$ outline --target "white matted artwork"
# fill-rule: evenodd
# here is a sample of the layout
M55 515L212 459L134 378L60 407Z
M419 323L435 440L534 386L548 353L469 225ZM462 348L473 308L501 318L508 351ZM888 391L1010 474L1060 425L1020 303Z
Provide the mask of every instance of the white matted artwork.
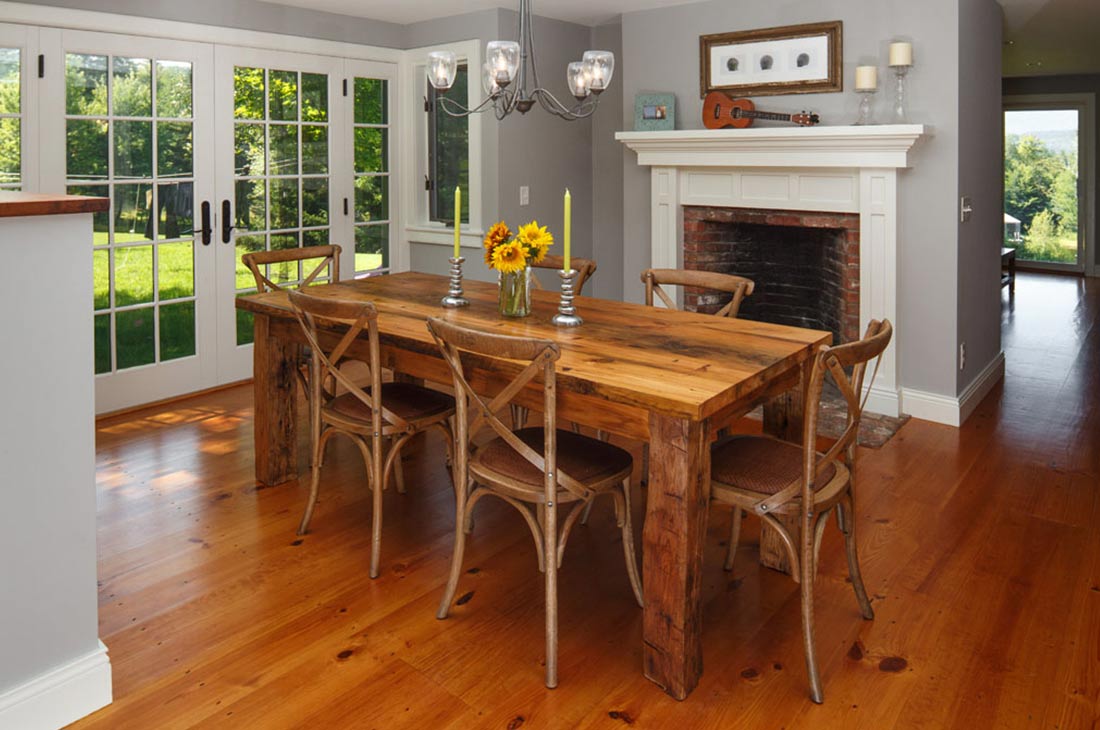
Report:
M717 90L740 96L835 91L842 90L842 75L840 71L842 26L840 21L708 35L700 37L701 62L700 77L701 95Z

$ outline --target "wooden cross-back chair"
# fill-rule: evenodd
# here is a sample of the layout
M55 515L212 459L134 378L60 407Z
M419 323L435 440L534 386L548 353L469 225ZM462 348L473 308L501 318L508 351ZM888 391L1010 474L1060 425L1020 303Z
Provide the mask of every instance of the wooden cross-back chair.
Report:
M755 286L752 280L744 277L714 272L677 269L647 269L641 273L641 279L645 285L645 304L653 306L655 296L660 299L667 308L675 310L679 309L674 299L663 289L661 285L674 285L685 286L732 294L732 299L714 314L718 316L737 317L743 299L752 294Z
M493 495L514 507L523 516L534 538L540 572L545 573L546 687L557 686L557 574L570 532L584 507L601 494L612 495L622 539L627 572L635 599L641 607L643 600L635 556L630 507L630 477L634 462L628 452L608 443L556 428L556 363L561 353L552 341L491 334L466 328L432 317L427 325L451 370L456 396L454 467L456 494L455 544L450 574L437 616L446 619L458 585L470 515L479 499ZM469 356L513 362L518 371L493 398L483 396L470 387L462 359ZM512 399L530 384L541 381L543 396L543 426L511 431L500 418ZM487 427L496 438L473 449L475 438ZM558 528L558 505L573 505ZM509 368L499 367L496 372L508 372Z
M597 269L596 261L584 258L571 257L570 266L578 272L574 283L574 295L581 296L584 285ZM541 262L531 264L532 268L542 269L552 271L556 281L552 281L545 287L537 277L532 277L534 285L539 288L548 288L554 290L561 283L557 281L558 273L563 269L564 261L562 256L546 255Z
M300 288L308 287L320 278L325 283L340 281L340 270L339 261L342 250L340 245L333 245L253 252L242 255L242 261L253 275L258 292L280 291L292 284ZM298 276L291 277L288 281L275 282L270 275L270 266L275 265L293 263L299 268L304 261L321 260L307 273L299 269ZM310 354L307 348L302 348L296 372L304 395L308 399L310 394L309 373Z
M443 431L449 451L452 436L448 421L454 414L454 400L448 395L412 383L383 383L376 309L372 303L319 297L291 290L289 298L313 355L311 364L311 481L310 494L297 534L306 534L318 496L320 473L326 444L333 435L343 435L355 442L363 457L373 498L370 577L378 577L380 558L383 494L391 474L396 471L402 448L412 436L431 427ZM367 367L370 387L362 388L340 369L341 363L356 360ZM339 396L322 389L321 384L330 378L348 391ZM366 337L368 356L351 355L350 348Z
M861 576L856 546L854 488L856 446L865 398L860 401L867 362L881 356L891 339L893 330L890 321L871 321L863 339L834 347L823 347L816 355L808 388L801 445L765 436L734 436L716 443L711 450L712 503L734 508L725 569L732 570L743 510L758 515L766 525L778 533L790 561L792 578L800 583L804 649L813 702L824 701L815 655L813 613L813 585L822 538L829 513L836 508L838 525L844 536L849 574L863 618L871 620L874 616ZM847 408L846 429L824 454L816 450L818 418L825 377L831 378L843 397ZM799 515L800 533L792 534L774 514Z
M576 278L573 282L573 294L580 298L584 284L596 271L596 263L590 258L578 258L574 257L570 258L569 265L576 270ZM538 264L532 263L530 268L540 268L549 270L556 280L566 260L560 256L554 256L546 255ZM527 422L527 409L521 406L512 406L511 411L511 424L513 428L522 429ZM532 276L531 281L540 289L544 288L536 275ZM552 290L560 285L559 281L552 281L546 286ZM574 426L572 430L576 431L578 427Z

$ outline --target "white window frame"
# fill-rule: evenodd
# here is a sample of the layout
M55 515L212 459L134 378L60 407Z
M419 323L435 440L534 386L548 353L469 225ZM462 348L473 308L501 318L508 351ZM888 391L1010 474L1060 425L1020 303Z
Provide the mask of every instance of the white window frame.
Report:
M20 48L21 53L20 64L20 189L24 192L38 192L40 183L39 160L39 126L35 122L37 117L39 86L36 79L39 53L37 29L25 26L0 23L0 46Z
M453 228L430 220L428 191L424 189L423 181L428 174L429 142L427 135L427 116L424 110L426 86L426 60L429 53L438 50L449 50L455 53L460 64L466 64L469 76L466 105L472 107L480 103L483 95L478 71L481 67L481 42L477 39L407 50L402 66L401 105L407 121L405 128L409 131L402 146L402 169L416 172L405 177L402 206L407 213L404 234L398 248L398 261L394 261L394 270L407 270L411 242L453 247ZM460 236L462 248L480 248L484 236L485 202L482 152L484 123L483 114L471 114L469 118L469 191L462 191L469 196L469 221L462 226Z

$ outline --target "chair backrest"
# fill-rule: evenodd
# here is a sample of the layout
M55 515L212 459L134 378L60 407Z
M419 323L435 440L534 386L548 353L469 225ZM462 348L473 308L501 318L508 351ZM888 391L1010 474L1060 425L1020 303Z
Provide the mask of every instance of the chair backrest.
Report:
M732 294L731 300L715 314L719 316L736 317L743 299L753 293L755 283L748 278L714 272L677 269L647 269L641 273L641 279L645 285L645 304L653 306L655 293L669 309L678 309L674 300L661 286L661 284L687 286Z
M595 272L597 268L597 263L590 259L571 257L570 266L578 272L574 285L574 294L580 296L585 283ZM530 264L534 268L561 271L564 264L563 257L550 255L546 255L541 262ZM544 288L538 278L533 276L533 282L539 289ZM548 286L553 289L558 285L555 281Z
M370 302L315 296L301 291L289 290L289 299L311 350L310 366L311 408L319 411L322 401L322 384L332 378L371 410L374 434L379 435L383 421L402 428L407 427L409 422L382 407L381 397L381 377L382 371L376 307ZM345 362L360 362L368 368L370 387L366 392L339 367ZM349 353L349 348L366 333L369 352L366 358Z
M816 478L830 464L839 459L852 468L865 397L861 400L866 367L870 361L881 356L892 338L893 328L889 320L871 320L862 339L833 347L824 347L817 353L808 389L803 432L804 469L802 495L806 505L812 505L812 493L816 490ZM827 378L831 379L839 390L845 402L847 417L846 428L838 439L822 456L818 457L816 447L817 429L824 383Z
M452 371L456 404L456 468L458 474L465 474L470 445L482 429L488 427L524 459L535 466L545 476L544 487L547 501L552 502L559 485L581 497L589 496L589 489L556 467L556 363L560 356L558 345L550 340L517 337L484 332L460 326L432 316L428 319L427 326ZM544 457L524 442L501 420L501 414L524 388L541 376L543 390ZM480 394L469 384L463 362L463 352L483 360L527 362L525 366L491 399ZM500 368L499 363L493 367L494 374L512 370Z
M327 281L335 282L340 280L339 260L342 250L340 245L329 245L254 252L242 255L242 261L254 276L257 289L261 293L274 290L282 290L287 284L300 281L297 288L306 288L328 268ZM270 275L269 267L273 264L293 263L297 267L298 263L315 259L322 259L307 275L302 270L284 282L277 283Z

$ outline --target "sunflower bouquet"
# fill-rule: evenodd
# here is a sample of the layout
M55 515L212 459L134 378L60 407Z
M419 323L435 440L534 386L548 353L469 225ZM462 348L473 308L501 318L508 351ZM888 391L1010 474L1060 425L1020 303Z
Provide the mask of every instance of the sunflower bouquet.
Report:
M536 220L521 226L513 235L513 231L502 221L491 226L483 241L486 265L500 273L500 295L499 304L501 313L507 316L525 317L530 311L530 285L529 266L533 263L540 263L545 257L548 249L553 243L553 237L546 226L540 226Z

